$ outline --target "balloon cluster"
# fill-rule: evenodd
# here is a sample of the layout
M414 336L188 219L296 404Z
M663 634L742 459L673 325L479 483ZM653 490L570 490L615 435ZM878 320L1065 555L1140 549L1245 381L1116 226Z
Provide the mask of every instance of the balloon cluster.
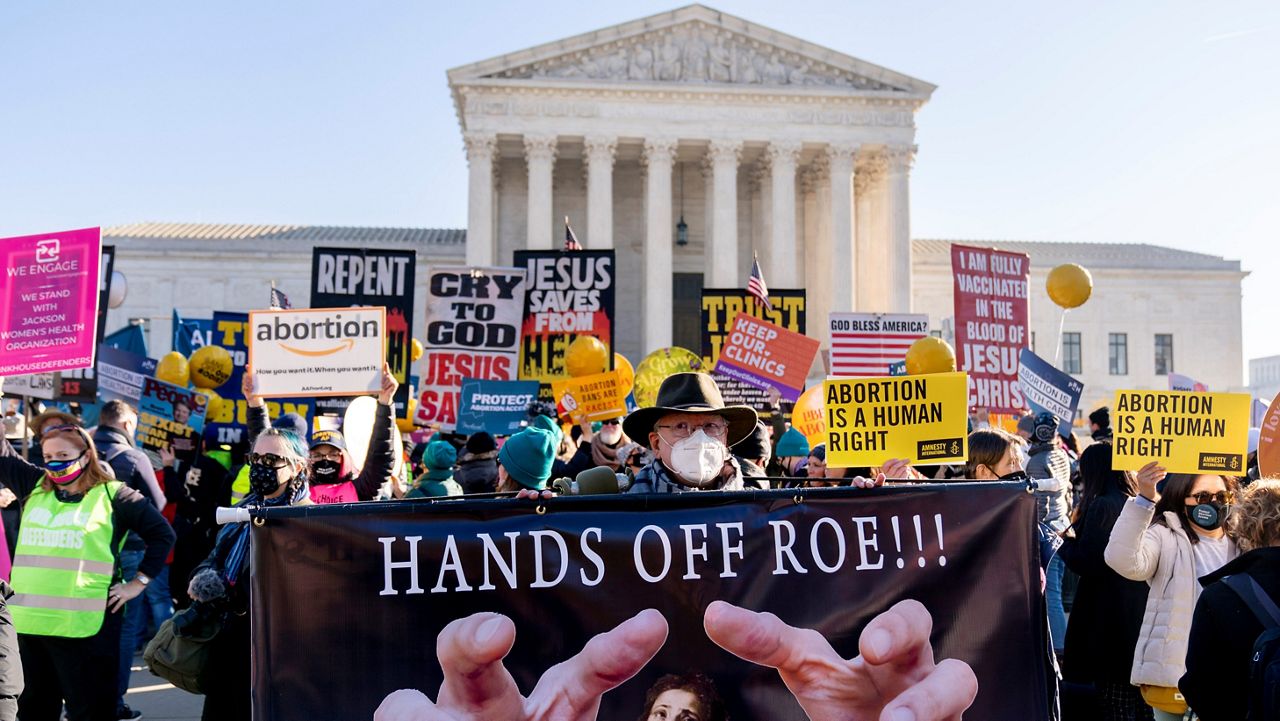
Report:
M221 410L222 398L213 390L229 380L234 368L232 359L228 351L220 346L206 345L195 350L189 359L176 351L169 352L159 360L155 372L155 377L159 380L185 388L192 384L207 400L206 409L206 418L217 418Z

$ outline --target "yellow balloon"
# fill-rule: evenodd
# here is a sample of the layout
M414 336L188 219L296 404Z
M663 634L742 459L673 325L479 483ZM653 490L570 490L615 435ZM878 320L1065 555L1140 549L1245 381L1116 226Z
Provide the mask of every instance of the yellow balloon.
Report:
M1074 263L1070 263L1057 266L1052 269L1047 278L1046 287L1050 299L1058 305L1065 309L1072 309L1081 306L1089 300L1093 286L1092 276L1088 270Z
M608 371L610 357L608 348L596 337L588 335L580 335L569 346L565 353L565 364L566 370L571 377L577 377L602 373Z
M174 350L165 355L158 361L154 376L159 380L186 388L190 379L190 371L188 361L182 354Z
M954 349L944 340L930 336L926 336L915 341L906 353L905 362L908 375L919 375L937 373L955 372L957 365Z
M800 395L795 404L792 413L792 426L805 436L811 446L827 442L827 428L824 409L823 386L819 385L810 388Z
M619 376L621 388L621 393L625 395L630 392L634 386L635 372L631 363L621 353L614 353L614 369L619 372Z
M420 359L424 352L424 347L420 340L413 338L411 342L411 361L415 362Z
M197 392L205 399L205 422L231 422L233 418L234 404L228 403L217 394L214 390L206 388L196 388Z
M396 418L396 424L399 430L403 433L413 433L416 429L414 422L417 406L417 400L411 396L408 399L406 418ZM415 338L415 344L417 343Z
M635 371L633 394L639 407L652 407L656 401L657 392L662 382L669 376L675 373L702 370L702 357L689 350L678 347L669 347L656 350L645 357Z
M228 351L220 346L206 345L194 350L189 361L191 381L197 388L217 388L230 379L233 369L233 362Z

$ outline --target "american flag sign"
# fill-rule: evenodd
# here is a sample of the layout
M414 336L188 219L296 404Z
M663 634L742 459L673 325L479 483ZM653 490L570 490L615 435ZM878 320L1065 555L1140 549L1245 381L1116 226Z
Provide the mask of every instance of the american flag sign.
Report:
M890 376L890 365L903 361L907 351L916 340L929 334L929 317L923 314L831 313L830 318L830 369L833 376L855 377Z

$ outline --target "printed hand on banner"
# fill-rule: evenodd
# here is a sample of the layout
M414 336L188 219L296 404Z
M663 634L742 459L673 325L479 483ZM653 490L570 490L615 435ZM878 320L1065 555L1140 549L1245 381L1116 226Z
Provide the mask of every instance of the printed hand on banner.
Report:
M1138 493L1153 502L1159 501L1161 495L1157 489L1158 484L1166 478L1167 470L1157 461L1153 461L1142 467L1137 473Z
M772 614L748 611L721 601L714 601L705 612L704 625L710 639L734 655L759 665L775 668L811 721L873 721L908 718L918 721L957 721L976 697L978 686L975 674L967 664L958 660L945 660L935 665L929 638L933 622L927 609L917 601L906 599L870 621L859 640L860 655L850 661L840 657L818 631L794 628Z
M257 408L264 406L264 402L261 396L255 394L256 379L251 366L246 365L242 375L242 392L247 402L248 407Z
M511 674L504 667L501 660L512 650L517 629L511 619L496 613L479 613L450 623L437 638L437 655L445 676L435 704L417 690L399 690L387 695L374 714L374 721L593 721L597 716L602 695L639 673L665 643L669 627L660 612L651 609L642 612L609 631L590 639L579 654L547 670L527 699L522 696Z
M383 405L391 405L399 384L391 370L389 364L384 361L381 378L381 389L378 396L378 402Z

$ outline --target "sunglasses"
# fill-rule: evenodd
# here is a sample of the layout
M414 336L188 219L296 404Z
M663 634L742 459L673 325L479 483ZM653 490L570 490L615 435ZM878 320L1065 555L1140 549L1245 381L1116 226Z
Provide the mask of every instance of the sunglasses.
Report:
M252 465L263 465L271 468L278 469L291 465L289 459L270 453L261 454L257 453L251 453L247 455L248 462Z
M602 425L620 425L621 421L617 419L610 419L612 420L607 420L601 421Z
M1187 496L1188 500L1194 500L1197 505L1202 504L1207 504L1212 502L1216 502L1220 504L1230 504L1234 502L1234 494L1229 491L1225 491L1213 493L1203 491Z

